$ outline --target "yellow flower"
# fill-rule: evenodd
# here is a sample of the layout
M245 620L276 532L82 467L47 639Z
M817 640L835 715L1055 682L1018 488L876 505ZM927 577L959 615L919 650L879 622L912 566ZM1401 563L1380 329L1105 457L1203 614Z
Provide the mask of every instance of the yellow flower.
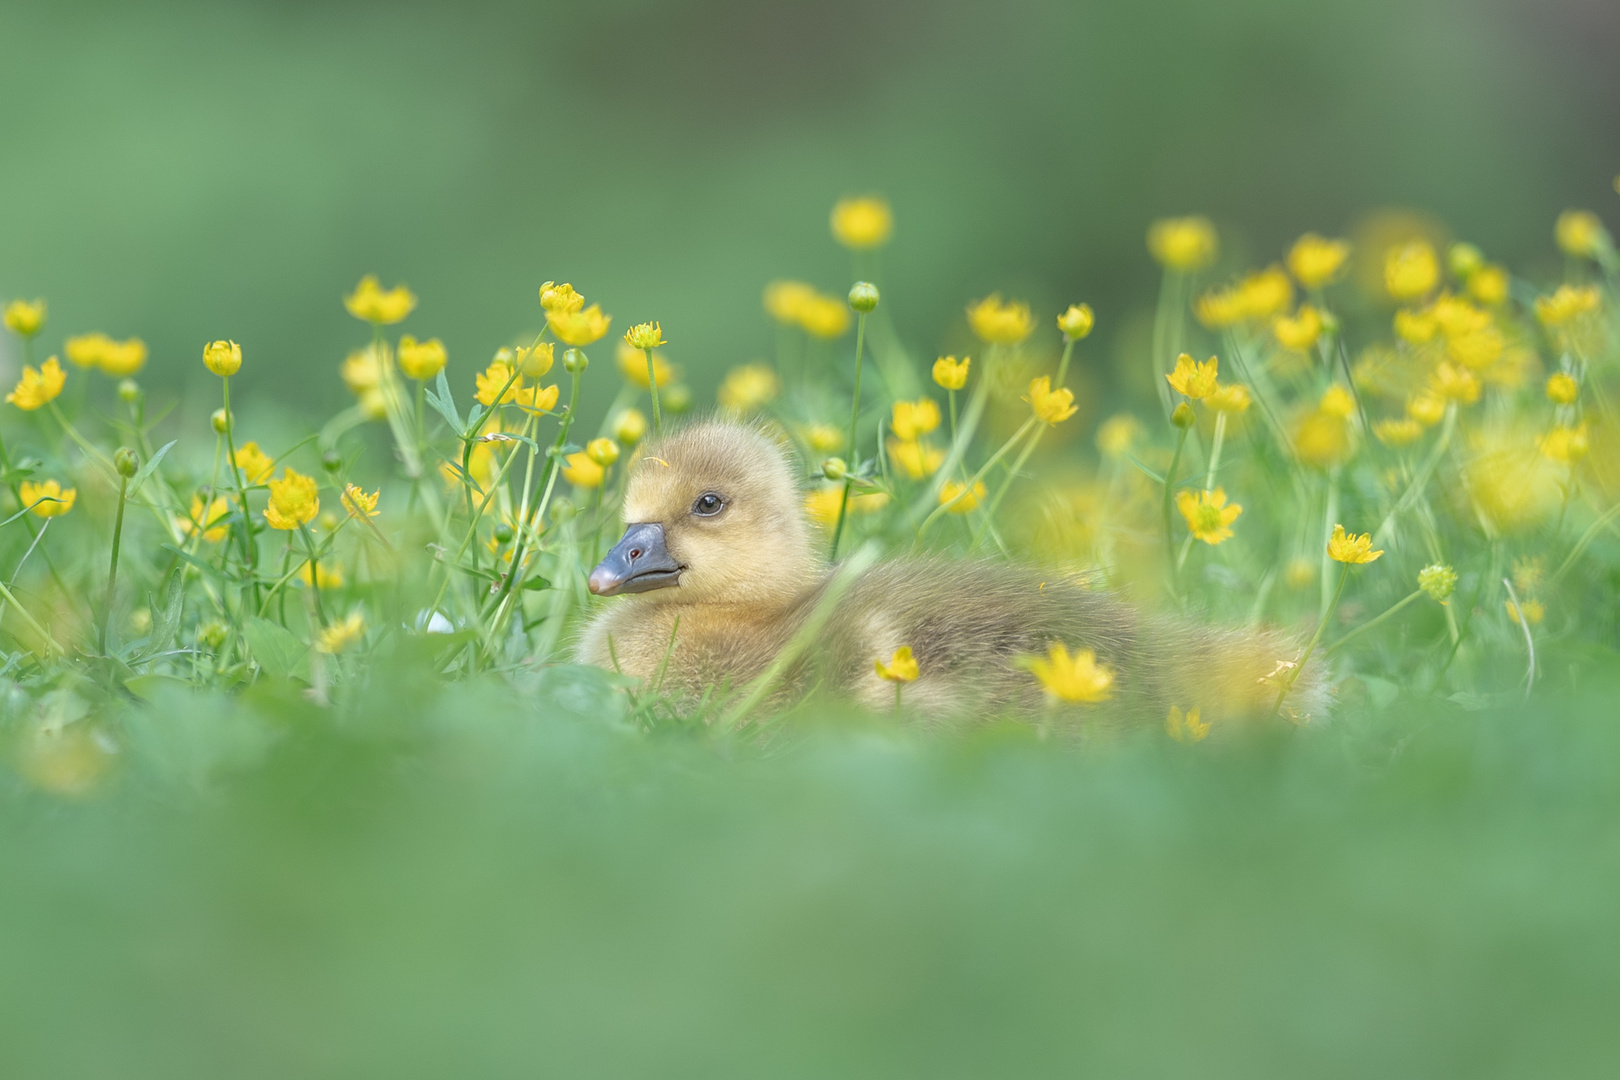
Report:
M1323 321L1316 309L1309 305L1301 305L1293 316L1277 316L1272 323L1273 334L1281 345L1294 351L1305 352L1315 345L1323 330Z
M914 402L899 401L892 405L891 430L900 440L913 441L936 430L940 422L940 412L936 403L929 399L924 398Z
M919 677L919 667L909 646L902 646L894 652L887 664L881 658L873 662L877 676L887 681L897 683L909 683Z
M1541 556L1516 559L1512 566L1512 578L1514 587L1525 594L1535 593L1542 581L1545 573L1545 561Z
M330 561L319 561L313 576L313 581L309 562L306 560L298 570L297 577L306 586L316 584L320 590L330 590L342 588L345 580L341 570L331 565Z
M1183 353L1178 356L1174 370L1165 377L1172 388L1186 397L1197 400L1205 398L1214 392L1218 384L1218 358L1213 356L1205 363L1195 362L1190 355Z
M1314 581L1316 577L1316 564L1308 559L1296 557L1290 560L1286 567L1284 576L1286 584L1290 587L1296 589L1303 589Z
M1352 449L1349 425L1344 417L1318 408L1305 416L1295 431L1294 444L1297 455L1306 464L1325 469L1340 463L1348 457Z
M1585 422L1575 427L1560 426L1552 429L1541 439L1539 444L1542 454L1549 460L1562 463L1572 464L1586 456L1589 450L1589 441Z
M1439 331L1439 326L1431 309L1403 309L1396 310L1393 320L1394 332L1402 339L1414 345L1421 345L1432 341Z
M1579 398L1580 387L1576 380L1570 375L1564 372L1557 372L1550 376L1546 382L1545 391L1547 398L1554 403L1560 405L1571 405Z
M1248 409L1251 403L1251 396L1247 387L1241 384L1221 384L1204 399L1207 406L1217 411L1232 414L1240 414Z
M1201 269L1214 261L1218 248L1216 230L1208 219L1196 216L1161 219L1152 223L1147 236L1147 246L1154 259L1169 269L1186 272Z
M1194 313L1201 323L1210 329L1222 329L1243 322L1248 314L1241 295L1235 288L1222 287L1209 290L1199 296L1194 305Z
M624 446L634 446L645 436L648 424L645 415L638 410L631 408L619 413L612 426L615 439Z
M763 303L765 310L772 319L782 325L793 325L801 322L801 315L807 302L814 300L817 294L813 287L803 282L790 280L778 280L768 284L764 290Z
M1302 286L1308 289L1316 289L1332 281L1344 267L1350 251L1349 242L1341 240L1330 240L1313 233L1307 233L1299 238L1290 250L1287 260L1289 269Z
M256 441L249 441L237 448L233 457L233 464L243 472L247 484L257 484L269 477L274 467L274 460L262 452Z
M515 350L515 359L522 373L526 378L537 379L544 377L554 366L554 345L549 342L542 342L530 347L521 347Z
M1406 412L1409 417L1426 427L1434 426L1444 418L1447 403L1443 398L1426 391L1410 397L1406 405Z
M1375 422L1372 427L1374 436L1383 444L1394 447L1404 447L1417 441L1422 435L1423 425L1413 418L1386 419Z
M1545 617L1545 606L1537 599L1531 598L1526 600L1521 608L1515 605L1512 599L1505 601L1505 608L1509 616L1516 623L1521 622L1520 615L1521 609L1523 616L1522 621L1531 625L1539 625Z
M594 304L585 309L576 311L547 311L548 324L554 335L564 344L575 347L585 347L597 341L607 334L611 324L611 317L603 314L599 305Z
M1443 399L1457 401L1467 405L1478 401L1481 391L1481 386L1477 377L1469 369L1442 362L1436 369L1432 383L1435 393Z
M1074 341L1082 339L1089 335L1094 325L1094 313L1087 303L1072 305L1057 317L1057 326L1067 339Z
M98 364L103 373L113 378L125 378L133 376L143 367L148 357L148 348L140 338L132 338L121 342L107 340L100 350L98 358Z
M268 480L270 499L265 511L266 522L272 529L292 532L315 518L319 510L317 483L314 478L303 475L290 468L284 468L282 478Z
M5 326L21 337L30 338L38 334L45 324L47 316L47 306L44 300L36 300L32 302L16 299L5 306L3 317Z
M211 372L223 378L233 375L240 369L242 362L242 351L240 345L231 340L219 340L206 344L203 353L203 360L206 368Z
M229 526L219 523L228 515L229 505L225 497L219 497L206 504L200 496L194 495L191 501L189 515L178 522L184 535L189 537L201 531L203 539L215 543L225 539Z
M975 335L987 343L996 344L1015 345L1027 338L1034 329L1033 318L1028 304L1016 301L1004 302L998 293L992 295L968 307L967 314L970 327Z
M965 356L958 362L954 356L939 357L935 362L932 370L933 378L937 385L948 390L959 390L963 388L968 378L971 358Z
M987 493L986 485L982 482L976 483L970 492L962 482L948 480L943 484L939 496L940 504L946 507L948 513L966 514L976 509Z
M1478 302L1492 307L1500 305L1506 301L1510 290L1510 279L1506 270L1500 266L1492 264L1482 267L1467 277L1467 288L1470 295Z
M1591 258L1596 256L1607 239L1607 233L1600 219L1590 211L1566 210L1558 218L1555 225L1555 238L1560 249L1571 256Z
M1213 491L1203 491L1196 494L1185 489L1177 494L1177 505L1193 536L1209 545L1217 545L1234 535L1230 526L1243 512L1242 506L1237 504L1227 505L1224 489L1218 488Z
M317 637L316 646L319 652L333 655L342 653L359 641L364 635L366 627L362 615L358 612L353 612L342 621L336 622L321 630Z
M87 368L99 366L104 350L115 344L107 335L100 333L92 333L68 338L64 345L64 351L69 361L81 368Z
M29 509L36 515L43 518L49 518L64 515L72 509L76 499L76 488L63 489L55 479L41 482L24 481L19 484L19 498L22 506Z
M818 294L813 294L804 299L799 308L798 321L807 334L823 340L834 340L846 333L849 327L851 318L847 303L839 298Z
M549 281L542 284L539 290L539 297L543 308L549 315L554 313L569 314L577 313L584 307L584 298L569 284L558 285Z
M1324 413L1346 419L1355 413L1356 405L1353 395L1342 383L1332 383L1322 396L1317 407Z
M1390 249L1386 254L1384 269L1385 286L1390 296L1398 301L1416 300L1431 292L1439 279L1438 257L1428 241L1416 240L1399 247Z
M1201 721L1201 710L1196 705L1184 713L1178 706L1172 706L1168 712L1166 720L1166 733L1178 742L1195 743L1203 740L1209 733L1211 725Z
M400 369L408 378L423 381L434 378L445 366L447 361L447 352L442 342L436 338L421 343L408 334L400 338L397 355Z
M54 400L61 392L65 383L65 374L56 357L52 356L37 370L31 366L24 366L19 383L6 397L7 401L26 411L35 410Z
M832 526L837 520L844 490L842 482L818 487L806 496L804 505L807 515L813 520L823 525ZM889 502L887 493L878 491L859 495L852 492L848 500L848 511L850 515L875 512L883 508Z
M646 354L626 343L621 343L616 352L616 363L626 381L642 389L650 389L650 382ZM652 355L653 377L661 391L679 377L679 369L669 363L661 352L654 351Z
M407 317L416 305L417 299L405 285L399 285L389 290L383 290L376 276L367 274L361 279L354 292L344 298L345 307L356 318L377 325L395 324Z
M1142 435L1142 426L1132 414L1122 413L1111 417L1099 426L1096 436L1096 443L1101 453L1112 458L1119 458L1128 453Z
M351 517L364 518L376 517L379 513L377 507L380 496L380 489L368 495L357 485L350 483L346 487L339 501Z
M1114 672L1107 666L1096 661L1095 651L1088 649L1081 649L1071 656L1064 644L1053 642L1046 657L1031 657L1024 660L1024 665L1042 684L1048 695L1055 699L1066 702L1100 703L1111 698Z
M656 321L633 325L624 335L624 339L632 348L643 350L656 349L667 344L661 333L661 324Z
M1501 331L1493 325L1487 325L1481 328L1452 336L1447 341L1447 355L1452 360L1466 368L1478 371L1490 367L1501 357L1506 346L1506 341Z
M944 452L936 448L919 442L892 439L888 441L889 456L909 478L916 480L930 476L939 469L945 458Z
M1373 562L1385 552L1371 550L1371 534L1346 534L1342 525L1336 524L1327 546L1329 557L1336 561L1348 564L1363 564Z
M1023 399L1031 404L1034 416L1053 427L1077 413L1073 393L1065 388L1052 390L1049 376L1041 376L1031 382L1028 395Z
M1246 276L1238 285L1238 295L1241 306L1247 318L1263 321L1288 309L1293 300L1293 284L1280 266L1272 265L1263 270Z
M836 203L832 211L830 224L834 237L841 245L854 250L875 248L886 244L892 233L892 212L887 202L880 198L868 196L845 198Z
M557 384L543 387L526 387L516 390L511 399L523 410L532 414L538 414L550 411L557 405L561 390Z
M1584 315L1597 310L1600 304L1600 294L1596 286L1579 287L1563 283L1550 295L1539 297L1535 300L1535 308L1538 319L1545 325L1551 327L1562 326Z
M591 440L586 447L585 453L590 460L604 469L616 463L620 456L620 448L612 439L603 437Z
M582 451L566 456L567 465L562 470L563 477L575 486L585 488L597 488L602 484L605 476L605 469L590 457L588 453Z
M340 375L348 389L357 396L363 397L367 392L379 390L383 377L382 366L377 352L368 345L366 348L350 352L340 366Z
M1444 604L1452 594L1458 581L1458 576L1452 566L1441 564L1433 564L1420 570L1417 580L1419 588L1437 602Z
M722 408L732 412L744 412L759 408L774 399L780 391L779 379L773 369L768 365L757 363L735 367L729 371L719 390L718 401Z
M503 360L492 360L484 372L475 374L476 393L474 398L485 407L493 407L499 394L501 404L515 401L523 385L522 376Z

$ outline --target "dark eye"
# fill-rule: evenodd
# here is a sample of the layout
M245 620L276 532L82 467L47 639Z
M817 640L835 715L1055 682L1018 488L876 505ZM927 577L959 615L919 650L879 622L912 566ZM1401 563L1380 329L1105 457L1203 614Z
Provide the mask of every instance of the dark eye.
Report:
M725 500L718 493L710 492L702 495L694 502L692 513L701 516L713 516L719 513L725 506Z

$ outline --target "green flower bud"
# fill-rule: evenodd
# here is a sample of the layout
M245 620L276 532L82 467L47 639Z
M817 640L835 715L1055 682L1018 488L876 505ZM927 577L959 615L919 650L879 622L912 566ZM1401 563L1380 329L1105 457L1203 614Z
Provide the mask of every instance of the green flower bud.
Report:
M879 301L879 292L875 285L868 282L857 282L850 290L848 299L850 307L857 312L864 314L869 313L877 308Z
M341 455L335 450L328 450L322 454L322 466L328 472L335 475L341 468L342 464Z
M211 415L210 422L213 429L218 433L222 434L226 433L230 426L230 418L225 409L221 408L214 411Z
M120 382L117 393L121 400L127 403L133 403L139 400L141 393L138 383L132 379L125 379Z
M1444 604L1453 592L1459 577L1451 566L1440 564L1435 564L1424 568L1418 573L1418 587L1435 600Z
M1182 431L1192 428L1197 421L1193 410L1187 402L1183 401L1177 405L1172 414L1171 421L1174 426Z
M847 462L840 457L829 457L823 461L821 467L823 475L829 480L836 481L844 479L848 470Z
M139 470L139 460L134 450L126 447L121 447L115 452L114 462L116 470L121 477L132 478Z
M503 545L511 542L515 534L513 530L509 524L503 522L497 524L493 531L494 538L498 543Z
M660 395L662 408L670 412L678 414L686 412L692 405L692 392L688 386L681 384L677 384L661 390Z
M563 362L564 370L572 375L584 372L588 366L588 359L582 351L576 348L571 348L564 351Z

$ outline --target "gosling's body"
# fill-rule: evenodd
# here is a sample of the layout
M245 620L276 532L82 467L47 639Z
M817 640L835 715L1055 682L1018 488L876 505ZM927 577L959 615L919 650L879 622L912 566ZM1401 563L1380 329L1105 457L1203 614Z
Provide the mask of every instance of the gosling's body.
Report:
M784 450L765 433L736 424L710 423L687 429L649 447L633 468L625 503L626 539L592 576L592 588L613 593L651 576L637 566L680 566L677 582L608 602L587 626L578 647L578 659L697 696L714 687L740 688L761 676L810 619L822 620L810 648L784 672L771 697L781 704L818 688L874 709L892 706L895 689L877 676L872 663L910 645L921 673L903 692L907 711L941 720L1030 712L1043 706L1043 690L1018 661L1060 642L1072 650L1090 649L1117 674L1110 702L1087 713L1119 724L1137 718L1161 722L1169 706L1201 707L1206 720L1258 710L1275 694L1258 682L1292 651L1266 635L1215 630L1145 615L1110 594L1024 568L986 561L927 557L878 563L841 591L828 614L821 610L834 576L805 517L795 477ZM637 554L637 561L613 563L621 548ZM706 514L711 495L724 505Z

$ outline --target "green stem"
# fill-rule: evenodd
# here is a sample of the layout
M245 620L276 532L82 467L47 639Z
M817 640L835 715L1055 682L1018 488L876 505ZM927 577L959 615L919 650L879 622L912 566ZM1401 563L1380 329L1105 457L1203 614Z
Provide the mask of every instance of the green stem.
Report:
M244 586L245 598L253 610L258 608L257 557L257 546L246 496L245 474L237 462L234 441L234 417L231 411L229 393L229 378L225 376L222 380L223 405L225 418L225 434L231 478L235 483L242 520L242 528L238 533L247 580Z
M649 348L644 350L647 366L655 435L661 434L661 419L659 394L654 361L653 350Z
M851 471L859 470L860 463L857 438L863 365L864 341L867 314L861 311L857 317L857 343L855 361L855 373L848 441L850 456L848 467ZM850 488L852 481L847 474L832 542L830 557L835 561L845 522Z
M1172 511L1174 490L1176 485L1176 477L1188 435L1188 429L1180 428L1176 447L1170 466L1165 477L1162 504L1162 514L1169 578L1170 589L1172 596L1178 594Z
M1010 468L996 494L986 509L982 522L972 537L972 545L975 549L993 521L1004 498L1048 429L1045 424L1037 427Z
M1220 460L1227 423L1227 413L1223 410L1217 410L1211 451L1208 463L1204 487L1206 491L1214 489L1215 476Z
M1323 613L1315 633L1294 669L1287 677L1271 710L1271 715L1275 716L1281 708L1284 699L1303 673L1307 664L1322 636L1333 611L1335 610L1346 584L1351 563L1345 563L1338 586L1328 607Z
M996 452L963 487L955 497L941 502L919 526L917 536L919 541L932 524L953 505L975 489L978 484L991 469L1018 443L1026 436L1034 425L1040 422L1037 417L1031 416Z
M320 626L325 626L325 621L318 575L319 567L318 553L313 537L306 524L301 522L299 526L299 531L305 543L310 573L310 587L313 600L313 608Z
M98 651L101 655L106 655L108 631L112 615L118 565L121 546L121 537L128 486L128 477L120 475L120 491L115 520L115 527L112 542L106 600L99 636Z
M1363 632L1370 630L1379 625L1416 600L1424 592L1419 589L1414 591L1373 619L1351 630L1324 650L1324 655L1329 655Z

